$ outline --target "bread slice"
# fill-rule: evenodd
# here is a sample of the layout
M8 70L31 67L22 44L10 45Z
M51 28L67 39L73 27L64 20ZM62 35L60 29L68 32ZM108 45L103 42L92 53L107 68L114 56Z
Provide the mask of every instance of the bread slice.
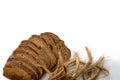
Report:
M58 55L53 51L57 49L54 48L56 48L56 44L53 39L52 37L51 37L47 34L41 33L43 34L39 35L41 39L42 38L43 39L49 48L54 54L57 59L58 57Z
M43 71L39 66L40 64L37 62L36 61L33 56L28 53L24 51L19 49L18 47L13 53L13 54L11 55L16 56L26 59L24 60L27 60L33 64L33 66L34 64L36 68L38 68L39 73L39 77L41 77L43 73ZM43 61L39 61L41 62L41 66L42 65L44 64ZM38 73L38 72L37 71L37 73Z
M4 69L4 74L2 74L13 80L37 80L37 78L33 71L28 68L27 66L28 65L20 61L12 60L13 61L8 61L5 66Z
M54 45L50 46L54 49L52 49L53 51L57 56L56 56L58 59L58 53L61 49L61 52L63 56L65 61L69 59L71 55L71 52L70 51L65 44L64 41L63 41L56 35L50 32L44 32L46 33L42 33L40 36L42 35L42 38L44 35L44 37L47 41L45 42L49 42L48 41L45 37L47 34L47 36L51 41L52 38L55 44L55 47ZM51 39L50 38L51 36Z
M25 58L24 58L20 56L15 55L11 55L7 61L9 62L10 61L19 61L27 65L26 67L30 69L32 72L33 70L33 72L36 76L38 80L39 78L39 73L40 73L37 67L32 63Z
M50 68L52 68L56 63L56 58L54 54L52 52L48 47L44 40L37 35L33 35L28 39L35 44L39 47L40 47L45 50L46 54L44 55L48 55L48 59L50 62Z
M38 54L39 59L44 61L47 67L51 66L50 65L50 64L47 60L46 62L46 58L49 56L45 55L45 51L41 48L42 49L38 49L38 47L32 42L27 40L23 40L19 46L27 46L31 48L32 48L33 51Z

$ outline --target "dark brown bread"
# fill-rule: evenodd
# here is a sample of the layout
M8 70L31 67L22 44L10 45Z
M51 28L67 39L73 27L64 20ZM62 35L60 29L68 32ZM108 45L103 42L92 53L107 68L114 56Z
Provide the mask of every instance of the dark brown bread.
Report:
M26 64L26 67L24 64L25 67L29 68L29 71L32 71L35 76L36 74L36 78L38 78L39 74L38 76L39 72L39 71L35 65L32 64L34 63L32 63L26 59L15 55L12 55L12 57L11 55L7 61L9 62L12 61L20 61L22 63ZM34 76L33 75L33 77L34 77Z
M40 73L39 70L35 64L31 61L31 62L27 59L20 56L12 55L8 60L12 59L17 60L19 60L27 64L32 68L33 68L33 72L34 71L37 76L38 77ZM36 74L36 73L37 73L38 74Z
M21 42L20 46L27 46L31 48L32 48L33 52L34 51L37 55L38 53L39 59L44 61L47 67L51 66L50 65L50 63L46 61L46 58L49 56L45 55L45 51L41 48L39 48L32 42L28 40L25 40Z
M30 70L28 67L25 66L28 66L26 64L20 61L14 60L13 61L8 61L7 64L5 65L6 67L4 67L4 72L8 72L9 74L3 74L7 76L8 75L8 77L15 80L21 80L22 79L22 80L27 80L27 79L30 79L30 80L37 80L36 76L32 70ZM19 76L19 78L17 78L16 76ZM17 68L17 70L16 69L14 70L14 68ZM26 74L26 77L23 74ZM12 71L8 69L12 69ZM22 73L21 73L21 70L22 70ZM11 75L11 74L14 74L14 75ZM17 79L15 79L15 78L17 78ZM21 79L18 79L21 78ZM23 72L23 71L25 71ZM16 73L18 73L16 74ZM21 75L23 75L21 76ZM14 77L16 77L14 78ZM16 71L15 70L16 70ZM15 73L15 74L14 73Z
M64 60L67 61L65 60L69 60L67 59L72 55L67 53L70 53L70 51L64 43L64 41L60 40L59 37L50 32L46 32L40 35L40 37L41 37L45 40L47 44L50 48L55 54L58 59L58 51L62 50L61 51L62 55L66 57ZM52 44L51 45L51 43L52 43Z
M33 35L28 39L37 45L39 47L43 48L45 50L46 54L48 57L47 59L50 59L47 61L50 61L50 68L52 68L56 63L56 58L54 54L52 52L48 47L44 40L42 39L37 35ZM44 53L44 55L45 55L45 54Z
M41 38L43 39L51 51L54 53L55 57L57 57L58 59L58 57L54 51L52 50L57 50L55 48L56 44L53 39L53 38L46 34L41 34L40 37Z
M55 43L58 43L60 40L60 38L56 35L50 32L46 32L41 34L45 34L51 36L54 40Z
M46 32L39 35L33 35L27 40L23 40L18 47L14 50L12 54L8 59L3 69L3 75L4 75L9 78L13 80L39 80L42 75L43 75L44 71L41 66L43 66L49 69L54 69L55 64L56 65L58 58L58 52L61 51L62 55L63 59L64 57L64 61L65 61L70 58L70 51L66 46L62 40L56 35L50 32Z
M40 64L37 62L36 61L33 57L33 56L26 52L21 50L20 51L18 47L13 53L12 55L18 56L23 58L27 60L37 67L39 71L39 76L41 77L43 73L43 70L37 66ZM43 62L41 62L41 65L43 65Z
M35 51L31 48L27 46L19 46L20 50L22 50L32 55L36 61L37 62L40 64L41 64L41 62L45 64L44 66L47 66L47 63L45 62L44 61L42 58L40 58L38 54L35 53L37 52L33 52ZM42 63L42 65L43 65L43 64Z
M16 48L23 51L27 53L32 56L34 60L38 63L42 63L41 62L43 63L43 61L39 59L39 56L33 51L29 48L25 46L23 47L24 46L20 47L19 45L19 48Z

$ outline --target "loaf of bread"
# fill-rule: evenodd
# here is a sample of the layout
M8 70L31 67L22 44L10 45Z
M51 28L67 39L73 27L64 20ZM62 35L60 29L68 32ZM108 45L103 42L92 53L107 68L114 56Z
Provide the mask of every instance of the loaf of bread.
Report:
M62 40L56 35L50 32L47 32L43 33L39 35L33 35L27 40L23 40L19 45L12 53L12 54L8 59L3 69L3 75L13 80L39 80L42 75L44 74L44 70L40 67L38 66L41 65L47 67L49 69L53 69L55 66L57 62L58 58L58 52L61 51L63 59L64 59L64 61L68 60L70 58L71 54L70 50L68 49L63 40Z

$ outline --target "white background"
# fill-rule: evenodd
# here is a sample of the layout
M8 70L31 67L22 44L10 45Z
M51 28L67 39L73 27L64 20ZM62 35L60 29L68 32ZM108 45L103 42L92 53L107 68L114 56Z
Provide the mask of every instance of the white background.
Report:
M89 47L94 57L95 58L99 57L104 54L106 57L107 66L110 70L110 77L104 80L119 80L120 76L120 24L120 1L118 0L66 0L38 0L40 1L34 0L7 0L0 0L0 80L9 80L2 76L3 67L7 59L11 54L13 50L17 47L20 42L21 41L27 39L33 34L39 34L45 32L52 32L56 34L62 39L64 40L66 45L72 50L70 51L77 51L81 54L78 55L84 55L84 47L87 46Z

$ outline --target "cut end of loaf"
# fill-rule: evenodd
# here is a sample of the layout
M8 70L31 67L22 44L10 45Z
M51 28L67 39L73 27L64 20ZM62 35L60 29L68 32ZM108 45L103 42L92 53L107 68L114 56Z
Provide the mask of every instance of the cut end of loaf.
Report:
M15 67L5 67L4 70L3 75L13 80L35 80L33 79L32 79L30 75L27 74L29 73L27 73L23 70L21 68L17 67L13 66Z

